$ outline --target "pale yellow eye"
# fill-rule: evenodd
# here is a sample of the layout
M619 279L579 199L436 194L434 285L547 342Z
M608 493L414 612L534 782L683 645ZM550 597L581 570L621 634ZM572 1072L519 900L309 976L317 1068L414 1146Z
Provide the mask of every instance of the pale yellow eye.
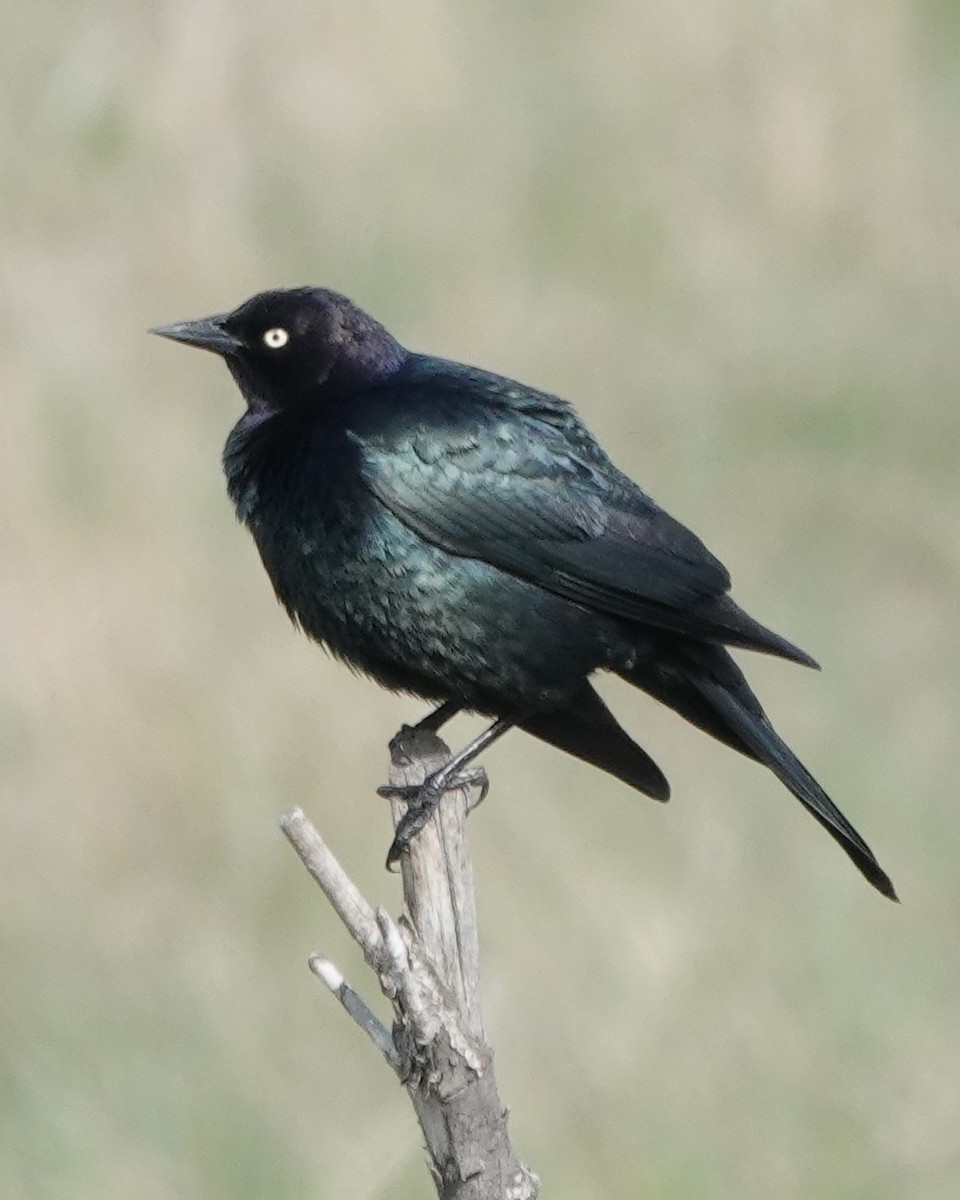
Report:
M289 334L287 330L281 327L275 327L266 331L263 336L263 342L268 348L276 350L285 346L289 341Z

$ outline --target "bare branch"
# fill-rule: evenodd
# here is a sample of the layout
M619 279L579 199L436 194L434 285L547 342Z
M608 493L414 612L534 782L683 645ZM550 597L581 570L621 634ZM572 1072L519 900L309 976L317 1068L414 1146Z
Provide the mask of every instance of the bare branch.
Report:
M473 881L465 828L468 799L465 789L446 795L434 815L416 837L402 863L404 895L408 913L394 921L383 907L375 909L364 899L303 813L294 809L281 820L283 831L363 952L396 1014L392 1035L328 959L314 954L309 964L404 1081L418 1117L432 1162L431 1173L441 1200L536 1200L540 1180L514 1156L507 1133L505 1110L496 1090L491 1050L484 1039L479 996L479 954ZM418 784L447 761L450 751L433 732L404 728L391 744L390 784ZM405 810L401 801L392 801L395 824Z
M479 996L479 943L472 867L466 837L466 819L469 797L466 788L447 793L435 814L413 842L402 863L405 904L422 943L440 976L455 994L458 1010L466 1019L467 1027L473 1036L483 1038ZM451 752L435 733L404 727L391 742L391 785L418 784L448 760ZM405 808L402 801L392 800L395 826Z
M296 850L308 871L318 884L371 965L376 965L381 948L379 932L373 910L347 875L315 829L298 807L288 811L281 819L281 828Z

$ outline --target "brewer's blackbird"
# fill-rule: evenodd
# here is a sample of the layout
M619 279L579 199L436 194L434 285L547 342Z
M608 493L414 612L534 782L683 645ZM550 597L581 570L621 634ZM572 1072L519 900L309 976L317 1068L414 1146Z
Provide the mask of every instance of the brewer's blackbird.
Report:
M600 768L655 799L667 800L670 785L654 761L622 730L589 682L592 672L605 668L645 691L723 743L766 765L835 839L874 887L895 900L894 887L863 840L775 731L726 647L750 648L816 667L810 656L747 615L729 596L730 574L693 533L668 515L612 463L567 402L494 373L404 349L384 327L342 295L318 287L263 292L227 314L155 328L154 333L222 355L248 406L229 436L222 459L238 518L250 529L280 601L296 624L335 655L385 685L441 704L422 724L435 729L461 708L494 718L494 724L418 789L400 789L410 805L389 852L388 866L398 858L445 790L475 776L464 770L480 751L513 725Z

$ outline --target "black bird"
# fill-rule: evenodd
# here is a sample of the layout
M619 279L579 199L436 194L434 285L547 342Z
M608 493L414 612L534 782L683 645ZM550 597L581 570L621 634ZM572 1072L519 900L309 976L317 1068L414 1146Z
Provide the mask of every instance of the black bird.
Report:
M230 497L254 538L281 604L310 637L387 687L441 703L422 724L435 729L461 708L495 718L494 724L422 786L403 793L411 805L387 857L394 863L446 789L465 778L464 768L485 747L513 725L606 771L658 801L669 798L669 784L653 760L621 729L588 680L596 669L612 670L730 747L766 765L835 839L867 879L892 900L895 889L864 841L775 731L726 647L748 648L816 667L810 656L747 615L729 596L730 574L694 534L667 514L612 463L567 402L493 373L404 349L385 328L342 295L317 287L263 292L227 314L156 328L152 332L223 356L248 406L228 437L223 458Z

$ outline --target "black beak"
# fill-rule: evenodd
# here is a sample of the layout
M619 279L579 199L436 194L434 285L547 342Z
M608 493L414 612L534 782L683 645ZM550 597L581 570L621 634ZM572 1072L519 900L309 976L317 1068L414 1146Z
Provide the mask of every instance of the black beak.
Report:
M228 355L241 348L242 342L224 328L226 315L218 315L201 319L154 327L149 332L172 340L208 350L221 355Z

